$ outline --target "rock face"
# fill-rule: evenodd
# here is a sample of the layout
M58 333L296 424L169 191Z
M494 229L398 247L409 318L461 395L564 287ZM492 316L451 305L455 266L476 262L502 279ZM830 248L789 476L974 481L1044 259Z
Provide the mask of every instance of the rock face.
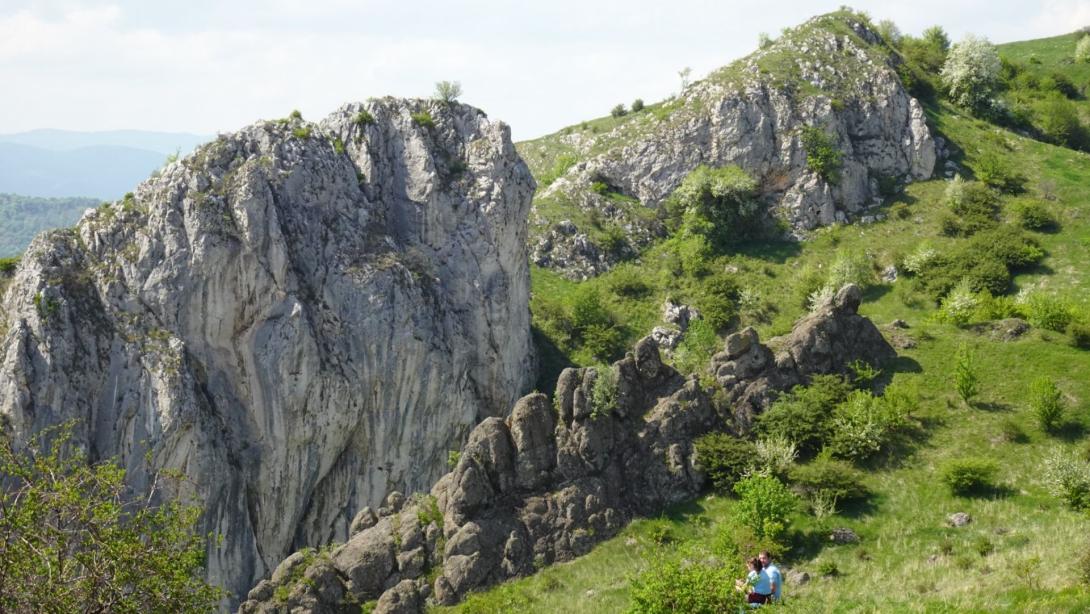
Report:
M344 106L317 125L295 118L257 124L218 138L180 162L173 162L123 201L87 213L75 229L41 236L31 245L3 299L4 352L0 366L0 417L18 441L47 426L74 419L76 441L94 458L118 457L137 490L145 487L154 469L181 469L191 481L183 493L205 505L204 529L224 535L224 544L209 551L210 577L241 594L302 545L348 539L350 526L368 539L390 523L356 511L381 502L390 489L424 490L445 471L448 450L458 448L481 418L504 412L532 381L525 224L535 183L510 141L508 128L467 105L382 99ZM321 600L339 599L328 569L314 571L317 585L330 587ZM393 555L366 565L392 564Z
M896 60L864 18L845 11L815 18L785 33L774 43L688 87L677 99L663 103L658 109L631 114L610 133L595 136L577 132L556 136L556 146L582 158L536 197L538 203L552 203L550 207L534 206L531 260L577 280L603 272L627 253L602 249L587 238L590 229L548 218L547 210L580 210L594 213L596 225L611 224L624 232L630 246L644 246L660 232L657 219L646 210L658 208L696 166L737 165L756 178L771 213L787 222L796 236L816 227L863 217L866 209L905 182L930 178L936 159L935 143L927 126L922 106L906 92L894 68ZM823 177L809 168L802 134L811 127L823 131L840 157L840 171ZM636 206L624 206L625 199L639 201ZM535 144L524 145L530 155Z
M352 604L379 598L377 612L419 612L426 599L448 605L461 599L469 590L533 572L538 567L582 555L598 542L616 534L635 514L652 514L664 506L696 497L706 481L692 441L709 431L744 428L749 415L771 400L774 392L805 381L810 374L846 371L853 360L883 361L895 355L872 324L857 313L859 289L850 285L839 292L836 300L800 322L775 355L750 328L730 337L712 365L726 394L714 396L701 388L696 378L686 380L660 360L659 349L650 337L642 339L626 357L604 372L591 368L565 370L558 379L554 403L538 392L520 399L507 419L488 418L473 430L454 469L435 484L429 495L417 496L324 557L320 557L303 573L316 575L330 563L338 570L346 597L343 605L306 610L304 603L320 603L322 584L264 582L239 609L242 614L304 611L349 612ZM292 597L280 601L267 596L279 586Z

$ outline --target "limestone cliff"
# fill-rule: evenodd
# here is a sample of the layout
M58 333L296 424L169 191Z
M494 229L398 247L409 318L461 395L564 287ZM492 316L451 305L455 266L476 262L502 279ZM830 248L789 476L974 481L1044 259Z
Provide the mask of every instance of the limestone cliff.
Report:
M525 224L535 183L510 141L508 127L465 105L382 99L342 107L317 125L298 118L261 122L210 142L145 182L122 201L87 212L76 228L40 236L31 244L2 300L4 348L0 370L0 416L17 441L50 425L74 420L77 441L94 459L118 457L136 490L143 488L152 469L179 469L191 480L183 493L204 504L204 529L222 534L225 542L209 551L210 577L243 594L292 550L348 537L349 522L359 508L380 503L390 490L426 490L446 469L448 450L460 448L471 428L485 417L503 414L532 381Z
M597 275L662 234L660 205L696 166L737 165L755 178L771 215L781 219L796 237L815 227L859 218L906 182L930 178L937 155L921 104L907 93L894 68L899 59L863 17L844 10L809 20L763 48L687 87L678 97L617 119L608 132L577 127L518 146L540 178L563 169L563 159L572 164L537 195L531 219L531 259L538 265L555 269L574 279ZM819 130L839 157L839 170L821 174L810 165L803 137L807 130Z

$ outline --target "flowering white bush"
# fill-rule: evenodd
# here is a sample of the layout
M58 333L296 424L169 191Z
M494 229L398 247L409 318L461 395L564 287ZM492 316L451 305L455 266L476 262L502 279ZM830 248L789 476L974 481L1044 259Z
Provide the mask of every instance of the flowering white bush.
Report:
M979 304L979 299L969 286L968 280L963 279L947 296L943 298L939 313L940 319L958 325L963 325L969 322Z
M903 259L902 268L906 271L914 274L918 274L924 270L928 264L934 261L939 252L924 241L910 254Z
M952 47L941 71L941 78L951 100L961 106L977 109L985 108L997 86L1000 69L1000 61L996 48L987 39L968 34L963 40Z
M1090 35L1084 35L1077 43L1074 56L1075 62L1090 62Z
M1071 507L1075 509L1081 509L1090 506L1090 463L1069 454L1056 450L1044 461L1044 482L1052 495L1062 500Z

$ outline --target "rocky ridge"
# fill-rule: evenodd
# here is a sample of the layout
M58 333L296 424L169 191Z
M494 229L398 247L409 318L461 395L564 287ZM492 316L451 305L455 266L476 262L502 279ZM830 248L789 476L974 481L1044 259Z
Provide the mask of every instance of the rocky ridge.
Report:
M479 420L504 412L530 384L533 369L528 306L529 278L525 254L526 220L535 182L511 143L508 128L467 105L388 99L345 105L317 124L293 117L256 124L219 138L160 171L122 201L88 212L74 229L39 236L28 249L1 303L4 349L0 369L0 423L18 443L47 427L72 421L75 441L93 460L116 457L138 493L160 469L180 470L187 478L179 494L204 506L203 529L223 535L223 545L209 545L209 579L242 594L290 553L304 546L347 539L354 512L382 501L391 490L425 490L445 471L448 450L459 448Z
M810 374L844 372L855 359L881 365L896 355L870 320L856 314L862 292L855 286L848 286L799 322L788 336L775 340L776 352L760 342L752 328L730 335L710 366L720 391L704 390L696 378L685 379L661 361L658 347L649 336L606 372L593 368L565 369L557 383L554 404L539 392L520 398L507 418L489 417L473 430L452 471L441 477L428 494L406 499L399 494L391 495L380 509L363 508L353 523L353 535L347 543L322 553L295 553L250 592L240 614L303 612L326 613L356 611L361 603L378 598L374 612L420 613L428 599L441 604L457 603L469 590L530 573L541 566L583 555L595 544L616 534L635 515L653 513L667 505L691 499L700 494L706 480L692 442L700 435L715 430L746 430L752 416L765 408L777 392L806 381Z
M551 163L554 148L578 160L537 195L531 219L531 261L577 280L598 275L663 233L658 208L686 176L700 164L716 167L735 164L756 178L770 214L783 220L796 237L816 227L860 218L902 184L931 177L937 152L920 103L907 93L894 69L898 59L865 18L845 10L811 19L755 53L686 88L678 98L629 116L610 133L597 135L571 129L540 141L519 144L524 155ZM801 135L808 126L824 130L841 156L840 172L827 178L809 169ZM625 242L594 240L595 226L621 233ZM575 223L576 217L587 217L591 222Z

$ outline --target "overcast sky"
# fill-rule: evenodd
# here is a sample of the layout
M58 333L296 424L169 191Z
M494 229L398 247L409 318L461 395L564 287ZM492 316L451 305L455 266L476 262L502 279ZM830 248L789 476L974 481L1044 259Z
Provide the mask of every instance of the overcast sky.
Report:
M181 3L140 0L0 0L0 134L39 128L98 130L126 128L209 133L232 130L262 118L282 117L298 107L308 119L318 119L345 102L383 95L428 97L438 79L460 80L465 92L462 99L511 124L515 139L529 139L607 112L614 104L640 97L651 103L678 90L678 70L689 65L695 78L753 50L759 31L774 34L813 15L835 9L840 2L757 0L498 1L238 0L189 0ZM892 19L908 34L938 23L956 40L969 31L1002 42L1062 34L1090 24L1090 0L917 0L901 3L861 1L852 4L877 19Z

